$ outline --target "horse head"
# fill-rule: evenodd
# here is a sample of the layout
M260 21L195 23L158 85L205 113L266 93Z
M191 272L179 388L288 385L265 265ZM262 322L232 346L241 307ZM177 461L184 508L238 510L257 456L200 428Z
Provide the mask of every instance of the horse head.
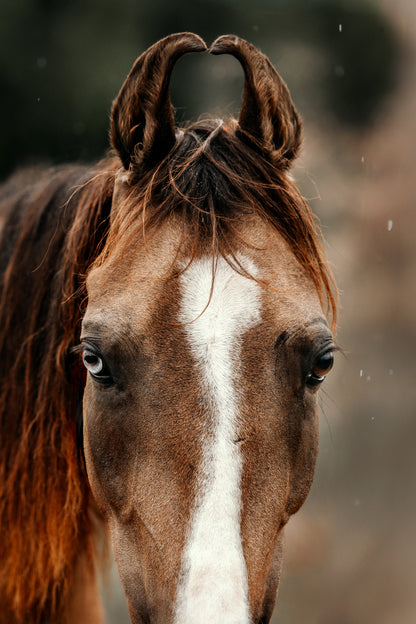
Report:
M120 162L114 185L109 232L104 248L87 276L88 304L82 327L83 361L88 372L83 401L83 437L87 476L95 501L108 524L112 545L133 622L246 624L270 621L280 577L284 526L305 500L312 481L318 445L317 392L333 362L333 340L323 307L326 296L332 305L331 280L312 215L287 172L300 147L301 123L287 88L267 58L246 41L233 36L222 36L209 49L198 36L187 33L166 37L138 58L112 107L111 140ZM239 120L197 122L179 130L175 125L168 84L175 63L184 53L204 51L236 56L245 73L245 88Z

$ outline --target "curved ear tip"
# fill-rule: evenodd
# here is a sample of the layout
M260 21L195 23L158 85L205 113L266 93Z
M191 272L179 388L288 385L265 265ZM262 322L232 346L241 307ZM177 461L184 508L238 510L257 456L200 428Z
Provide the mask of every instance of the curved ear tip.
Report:
M183 43L186 44L187 49L194 52L207 51L208 48L204 40L199 36L193 33L189 32L183 32L167 36L163 41L168 42L174 40L178 41L178 40L182 39Z
M209 53L214 55L219 54L227 53L230 48L234 49L246 41L242 39L235 35L228 35L223 35L219 37L214 41L209 49Z

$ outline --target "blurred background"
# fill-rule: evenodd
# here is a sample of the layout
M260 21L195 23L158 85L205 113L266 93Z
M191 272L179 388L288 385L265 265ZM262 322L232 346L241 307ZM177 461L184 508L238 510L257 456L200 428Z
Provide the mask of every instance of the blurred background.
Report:
M0 114L1 134L0 175L2 179L16 167L29 163L97 160L108 147L108 121L111 104L136 57L153 42L170 33L191 29L210 43L220 34L232 32L251 41L268 55L286 81L304 121L304 149L295 169L296 180L322 223L329 257L342 293L338 341L344 350L321 395L321 435L320 454L314 484L308 501L287 527L286 559L273 624L410 624L416 621L415 459L416 423L415 405L416 263L416 177L414 170L416 129L416 2L409 0L77 0L1 0L0 11ZM233 58L191 55L180 60L174 74L171 91L179 122L197 118L204 113L225 118L239 111L243 81L241 67ZM130 622L114 569L103 581L108 624Z

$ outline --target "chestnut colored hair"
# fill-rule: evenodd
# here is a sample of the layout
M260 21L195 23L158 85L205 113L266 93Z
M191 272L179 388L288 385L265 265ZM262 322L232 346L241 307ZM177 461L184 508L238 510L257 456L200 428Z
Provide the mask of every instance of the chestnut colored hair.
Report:
M239 122L232 121L226 126L217 121L195 123L172 137L168 132L174 121L167 103L166 76L179 56L187 51L207 49L195 35L173 35L141 55L113 107L112 140L115 151L95 167L68 166L46 171L26 171L12 178L0 193L0 209L5 218L0 251L0 450L0 611L15 623L55 621L64 607L72 582L74 563L81 550L93 554L94 523L89 513L89 489L77 448L76 420L77 398L84 382L75 352L87 299L85 280L91 265L109 255L123 237L134 237L158 227L173 212L181 215L186 226L193 256L202 240L210 242L213 254L231 258L237 270L242 270L236 257L238 244L250 244L239 239L236 225L245 214L256 212L281 234L329 307L335 322L336 292L321 244L319 230L309 208L285 172L300 144L300 122L278 101L288 120L277 129L263 111L252 111L268 97L271 85L257 84L256 64L268 62L263 55L247 61L254 48L241 40L222 37L211 47L211 54L232 53L240 59L246 74L245 98ZM127 171L127 196L110 220L116 175L123 166ZM127 110L130 101L137 107L141 88L146 94L144 111ZM262 136L249 128L257 116L262 122ZM144 136L132 136L138 132L137 115L143 120ZM167 131L154 123L161 116L167 119ZM153 97L158 97L160 106L149 109ZM250 79L252 90L259 94L257 105L250 91ZM156 63L165 70L150 72ZM274 136L267 143L267 131Z

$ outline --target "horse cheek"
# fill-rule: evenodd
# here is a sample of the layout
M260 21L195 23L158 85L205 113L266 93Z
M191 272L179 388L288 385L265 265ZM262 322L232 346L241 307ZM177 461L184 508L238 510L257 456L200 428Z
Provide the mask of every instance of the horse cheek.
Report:
M87 391L84 400L84 450L86 462L88 482L95 500L101 512L106 517L115 514L122 516L129 515L130 487L131 481L128 477L127 470L130 455L134 445L126 443L131 441L131 437L128 433L129 419L125 409L121 405L103 404L95 399L93 391L90 398Z
M290 489L286 509L288 515L291 515L298 511L305 501L310 490L312 484L318 451L318 410L315 402L315 398L310 400L305 399L307 405L303 405L294 418L295 423L295 429L290 437L289 447L292 467L290 482Z

